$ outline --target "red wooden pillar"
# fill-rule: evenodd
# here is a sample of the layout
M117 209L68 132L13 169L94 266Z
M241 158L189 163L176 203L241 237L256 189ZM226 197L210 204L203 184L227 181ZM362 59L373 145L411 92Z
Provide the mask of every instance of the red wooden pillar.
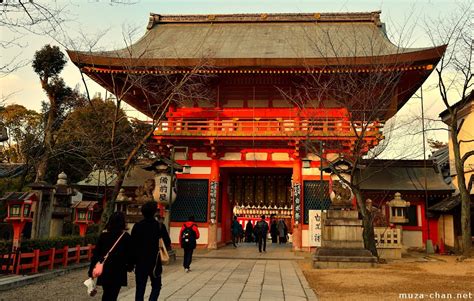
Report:
M219 189L219 160L213 156L211 163L211 170L209 188L209 215L208 238L208 249L217 249L217 216L219 208L218 209Z
M299 156L294 158L293 167L292 181L293 197L293 229L292 240L294 250L301 250L302 246L302 226L301 222L303 217L302 196L302 165L301 160Z
M12 221L13 231L13 245L12 243L13 250L20 247L20 244L21 234L23 230L26 223L23 221L14 221L13 223Z
M88 224L86 223L79 223L79 234L81 237L85 237L87 232Z
M222 199L221 206L218 213L221 218L221 242L226 243L230 238L230 223L232 216L230 206L230 202L227 188L229 184L229 178L227 174L224 174L222 178L222 188L221 186Z

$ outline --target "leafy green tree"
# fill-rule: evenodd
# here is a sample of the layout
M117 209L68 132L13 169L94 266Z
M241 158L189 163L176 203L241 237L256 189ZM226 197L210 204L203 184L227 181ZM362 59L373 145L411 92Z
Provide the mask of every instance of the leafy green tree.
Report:
M78 181L85 177L93 169L106 169L114 166L118 163L123 164L123 159L133 147L134 141L134 128L127 118L123 110L119 110L119 121L117 125L117 135L115 143L112 148L110 141L111 137L112 129L116 107L114 101L104 101L98 98L91 100L89 105L80 107L71 112L66 118L57 133L58 137L56 143L54 161L58 162L57 166L67 173L70 177L71 181Z
M48 169L48 163L54 151L55 139L57 133L67 113L75 107L83 105L85 101L76 90L67 87L63 79L59 77L60 72L62 71L66 63L65 55L60 51L59 47L47 45L40 50L36 52L32 65L35 72L38 74L42 87L46 94L49 102L43 105L44 123L44 137L42 153L37 162L36 177L36 181L42 181L46 179L46 173Z
M16 190L22 190L25 183L29 177L40 152L39 144L41 143L42 138L41 115L37 112L33 110L29 110L20 105L12 104L4 108L0 113L0 119L9 132L9 139L4 144L1 150L2 161L10 163L21 163L25 165L19 181Z

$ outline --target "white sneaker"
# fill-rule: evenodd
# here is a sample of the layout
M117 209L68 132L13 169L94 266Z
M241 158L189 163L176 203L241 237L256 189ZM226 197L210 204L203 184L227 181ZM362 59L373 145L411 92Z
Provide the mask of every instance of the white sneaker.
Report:
M190 270L186 268L185 267L185 271L187 274Z

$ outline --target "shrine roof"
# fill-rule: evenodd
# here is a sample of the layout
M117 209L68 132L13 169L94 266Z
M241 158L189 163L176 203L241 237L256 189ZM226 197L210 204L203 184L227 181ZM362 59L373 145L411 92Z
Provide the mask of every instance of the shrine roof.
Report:
M96 201L79 201L71 206L72 208L85 209L92 208L99 203Z
M455 189L445 182L442 175L435 166L433 160L427 160L425 164L422 160L377 160L373 164L362 170L362 177L363 181L360 186L363 190L404 191L424 191L425 183L425 175L427 179L427 191L438 191L451 192Z
M406 48L395 45L389 40L383 24L380 20L380 11L364 13L304 13L282 14L241 14L219 15L166 15L152 14L145 35L132 45L120 50L96 52L67 51L74 63L83 65L156 67L157 66L175 66L186 67L207 64L218 67L235 66L290 66L371 64L373 56L397 63L420 61L437 61L444 51L445 46L426 48ZM395 54L398 58L390 59Z

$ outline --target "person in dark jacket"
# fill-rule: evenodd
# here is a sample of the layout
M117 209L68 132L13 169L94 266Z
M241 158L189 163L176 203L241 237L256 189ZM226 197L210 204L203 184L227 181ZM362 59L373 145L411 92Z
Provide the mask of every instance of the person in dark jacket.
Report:
M152 289L148 300L157 300L161 291L162 281L161 282L162 266L159 256L159 239L162 238L167 249L171 247L171 241L165 227L158 222L155 218L158 203L151 201L144 204L141 209L144 219L134 225L131 236L134 250L135 273L136 289L135 300L144 300L144 295L148 278L150 278Z
M244 241L248 242L252 242L253 240L253 226L251 221L249 220L247 223L245 231L246 240Z
M190 265L192 261L192 257L193 251L196 247L196 240L199 239L200 235L197 225L194 222L194 216L190 216L187 221L182 227L180 231L179 237L180 241L180 245L184 250L183 266L186 273L190 272ZM183 236L187 236L188 231L192 234L189 238L183 238ZM188 239L190 241L184 241Z
M273 243L277 243L278 233L277 221L276 220L274 217L271 217L271 222L270 231L272 242Z
M133 255L131 247L131 237L126 231L126 226L124 214L120 212L116 212L111 215L104 231L100 235L93 253L90 266L88 272L89 277L92 277L92 272L95 266L98 261L103 261L107 253L111 250L105 262L104 261L103 271L97 280L97 285L102 286L103 290L102 301L112 301L117 300L120 290L122 286L127 286L127 271L133 271ZM110 248L117 242L113 249Z
M262 251L262 244L263 246L263 252L266 252L266 246L267 234L269 229L268 224L265 220L265 215L262 215L260 221L258 221L255 227L256 229L258 244L260 254Z
M239 240L241 226L237 220L237 216L234 216L231 226L232 242L235 249L237 246L236 244Z

